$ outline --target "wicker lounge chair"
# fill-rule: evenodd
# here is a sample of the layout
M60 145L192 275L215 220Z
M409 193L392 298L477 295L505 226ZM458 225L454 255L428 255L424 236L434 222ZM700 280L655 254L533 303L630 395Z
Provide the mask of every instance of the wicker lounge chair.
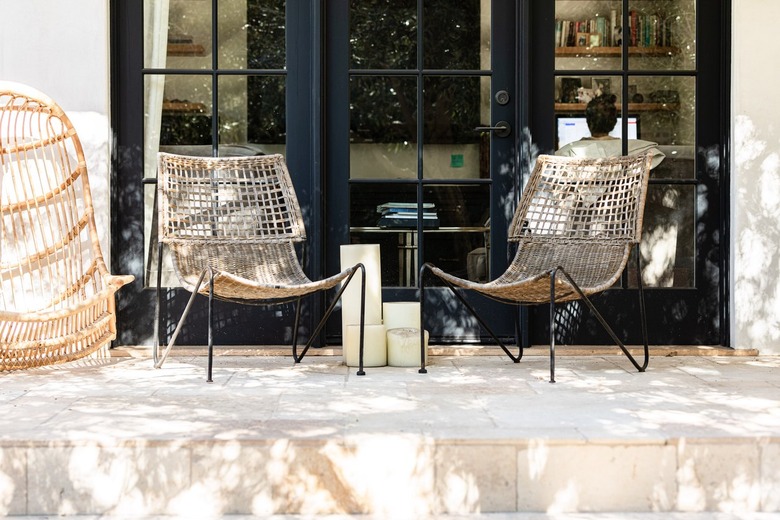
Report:
M424 264L420 270L420 286L421 318L424 311L424 276L427 271L441 279L470 311L511 359L518 363L524 354L521 346L515 355L502 343L456 289L461 288L475 291L495 300L521 305L550 304L550 381L555 383L555 303L582 299L633 365L642 373L649 361L643 288L640 275L638 279L641 326L644 344L644 361L640 366L594 306L588 297L612 287L620 278L628 261L631 249L639 244L651 161L650 155L595 159L587 159L540 155L537 161L509 228L509 240L516 243L517 251L508 269L496 279L487 283L478 283L453 276L430 264ZM642 273L638 249L635 255L638 273ZM425 373L424 355L420 373Z
M2 228L0 232L2 292L0 296L0 370L15 370L76 360L108 346L116 336L115 293L121 286L133 280L133 276L114 276L109 273L102 255L95 221L84 152L75 130L61 107L42 93L19 83L0 82L0 175L2 179Z
M200 293L209 296L208 358L207 381L212 381L213 338L212 331L212 298L247 304L275 304L296 301L296 313L292 336L292 352L295 363L300 362L321 330L349 282L357 272L361 272L361 312L358 375L363 375L363 330L365 297L365 267L357 264L325 279L313 282L304 274L295 250L295 243L305 241L306 236L301 212L289 173L282 155L220 158L191 157L160 152L158 181L159 227L158 264L162 262L163 245L167 243L172 254L174 269L182 284L192 295L166 348L162 350L159 344L160 296L161 272L158 268L154 357L156 367L161 367L173 346L196 294ZM297 347L301 300L304 296L333 288L343 284L299 355Z

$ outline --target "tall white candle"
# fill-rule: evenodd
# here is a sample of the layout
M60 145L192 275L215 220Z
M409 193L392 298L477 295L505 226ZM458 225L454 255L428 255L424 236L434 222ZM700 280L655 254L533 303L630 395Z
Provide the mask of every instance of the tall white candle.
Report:
M380 248L379 244L357 244L355 245L341 245L340 250L340 260L342 270L361 262L366 270L365 315L365 325L382 325ZM360 325L360 317L361 277L358 271L353 277L343 294L341 299L343 352L346 357L347 337L347 330L349 325Z
M387 365L387 339L385 326L380 324L365 325L364 348L363 367L377 367ZM359 337L360 325L347 325L345 339L343 343L343 353L346 366L359 367ZM419 353L417 357L419 360Z
M386 302L382 304L383 312L383 322L387 330L398 328L420 328L420 304L417 302Z
M420 344L420 332L419 328L396 328L387 330L387 361L390 366L401 367L405 367L420 366L421 361L420 357L421 353ZM428 354L427 350L429 335L428 331L425 331L425 353L426 365L428 358Z
M376 244L361 244L357 245L341 245L340 252L341 268L345 269L358 263L362 263L366 268L365 319L365 324L381 324L381 283L380 246ZM346 334L346 325L360 324L360 289L361 279L359 271L352 279L342 296L342 335Z

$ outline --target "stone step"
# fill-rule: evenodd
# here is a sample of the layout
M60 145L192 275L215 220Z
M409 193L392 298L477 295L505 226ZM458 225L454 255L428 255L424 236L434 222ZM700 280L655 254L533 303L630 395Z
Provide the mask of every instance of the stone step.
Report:
M175 353L159 371L144 357L116 357L0 375L0 515L93 515L101 518L158 516L228 518L232 515L281 515L406 518L556 518L580 512L580 518L610 518L604 514L649 515L741 513L778 515L780 501L780 358L718 357L670 357L653 359L647 373L636 373L622 356L580 356L560 360L557 384L549 384L547 359L532 356L517 365L504 358L477 356L434 357L426 375L409 368L373 367L361 378L333 356L312 357L295 366L289 356L221 356L215 359L214 384L204 383L204 356Z

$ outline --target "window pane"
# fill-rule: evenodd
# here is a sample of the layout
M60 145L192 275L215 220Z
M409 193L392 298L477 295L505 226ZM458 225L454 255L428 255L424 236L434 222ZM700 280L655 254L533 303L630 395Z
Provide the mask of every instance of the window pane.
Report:
M490 133L475 131L477 127L491 126L490 107L490 79L486 77L456 77L430 76L424 78L424 165L424 178L489 178Z
M367 243L380 245L382 283L384 287L407 287L414 286L416 281L417 227L416 213L417 201L417 184L395 183L352 183L350 189L350 243L355 244Z
M417 179L416 78L395 76L387 77L353 77L350 81L350 178L384 178L388 179L407 178Z
M195 1L173 0L169 2L161 0L144 0L144 67L151 68L187 69L209 68L211 64L212 20L211 1Z
M614 95L617 119L615 125L608 133L612 137L621 138L625 135L627 139L638 139L638 124L639 116L629 108L628 118L624 129L622 114L622 79L618 76L557 76L555 80L555 136L556 150L593 136L585 116L586 106L596 97L602 95ZM584 156L597 154L601 155L602 151L588 153L586 143L582 143L583 147L576 145L579 151L571 154ZM619 155L622 151L622 145L612 143L615 152Z
M490 70L491 0L423 0L423 36L425 52L423 62L426 69Z
M665 159L653 172L653 178L691 179L695 177L695 88L695 77L643 76L629 78L629 85L634 103L630 107L642 108L640 126L641 138L659 144L659 148L665 155Z
M587 1L557 0L555 4L555 65L557 70L617 70L621 69L622 43L622 0L601 0Z
M416 69L417 57L417 9L415 0L352 0L350 7L350 34L351 52L350 67L357 69Z
M219 68L224 69L285 69L285 0L221 0L219 6Z
M188 152L192 151L191 147L198 146L203 147L204 152L197 155L211 155L212 131L212 89L210 76L180 75L169 75L165 77L164 95L159 142L160 150L184 153L181 147L186 147ZM147 107L147 118L153 114L154 107ZM147 76L146 81L148 85L154 76ZM155 130L147 127L146 132Z
M425 261L433 263L447 272L474 281L488 281L490 277L490 225L489 216L490 188L484 185L449 185L427 186L424 191L424 202L433 206L427 210L436 214L439 226L435 229L424 230L425 240Z
M633 50L629 56L629 68L635 70L694 70L696 55L696 0L658 0L653 2L630 0L629 5L629 30L626 35Z
M694 287L695 235L694 223L695 199L695 187L676 185L650 185L646 204L641 247L643 284L647 287ZM635 260L629 261L629 287L636 287L636 277Z
M281 76L220 76L219 81L219 156L285 153L285 78Z

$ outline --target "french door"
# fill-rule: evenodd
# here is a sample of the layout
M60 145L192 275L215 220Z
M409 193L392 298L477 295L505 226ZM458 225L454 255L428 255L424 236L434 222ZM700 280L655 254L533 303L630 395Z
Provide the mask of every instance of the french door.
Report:
M165 266L155 266L154 186L143 179L154 179L157 149L193 154L221 155L281 152L285 154L304 212L310 242L302 253L307 273L314 278L339 271L339 246L352 243L378 243L381 249L383 300L416 300L419 265L428 261L464 278L487 281L502 273L508 262L506 230L534 154L553 152L561 142L560 125L574 124L585 106L576 89L587 95L608 90L617 96L622 137L652 140L662 146L667 158L653 174L642 247L643 273L628 270L622 282L596 299L619 333L638 343L636 276L646 282L651 344L726 344L727 179L728 149L728 0L332 0L317 2L306 0L112 0L112 119L115 130L112 250L115 271L135 274L137 283L119 293L119 344L150 344L156 269L166 274L163 331L171 332L187 298ZM292 308L239 308L221 302L214 308L220 323L217 344L285 344L291 336ZM427 324L434 341L473 342L483 338L477 323L443 288L431 290ZM572 304L559 309L564 343L609 343L583 307ZM501 336L514 337L518 310L468 294ZM205 306L199 301L180 342L201 345L205 340ZM531 310L525 328L533 344L547 342L546 307ZM565 42L557 31L564 21L582 23ZM340 343L340 328L334 318L325 340ZM307 301L314 316L323 300Z
M327 266L335 271L339 260L338 244L380 244L384 301L417 300L418 270L425 261L466 278L483 282L501 273L507 265L507 223L512 214L519 185L517 149L519 101L516 66L518 58L516 2L509 0L338 0L326 2L326 172L328 235ZM437 299L426 325L435 341L477 342L483 332L461 306L452 305L452 295L443 289L430 291L430 297ZM514 310L483 301L476 303L486 311L499 334L514 335Z

